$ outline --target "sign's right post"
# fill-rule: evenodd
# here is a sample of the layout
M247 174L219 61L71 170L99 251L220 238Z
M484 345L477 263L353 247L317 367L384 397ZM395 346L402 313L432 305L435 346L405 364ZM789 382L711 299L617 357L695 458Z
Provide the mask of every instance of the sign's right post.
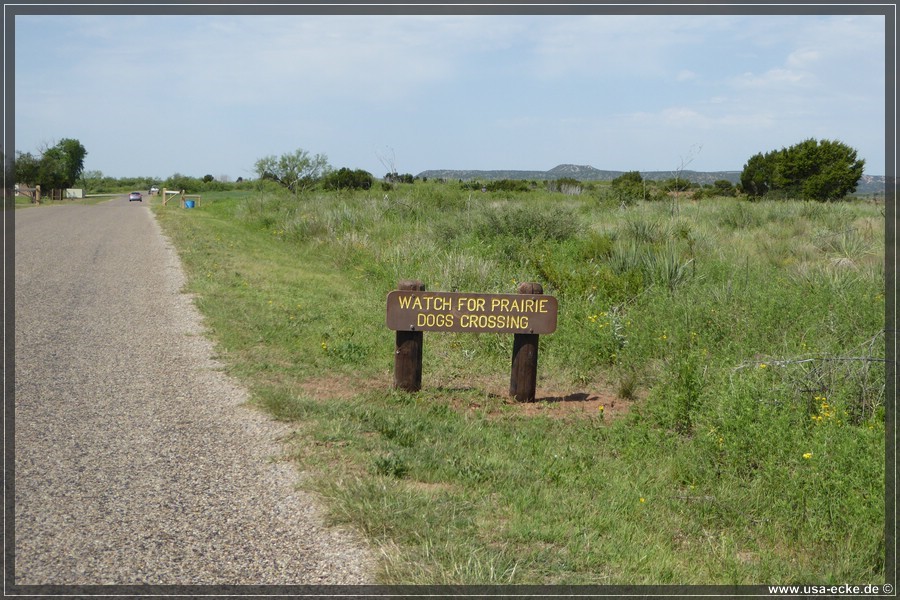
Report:
M535 400L538 357L539 334L514 334L510 388L510 396L521 402L531 402ZM518 285L518 294L543 294L543 289L540 283L523 282Z

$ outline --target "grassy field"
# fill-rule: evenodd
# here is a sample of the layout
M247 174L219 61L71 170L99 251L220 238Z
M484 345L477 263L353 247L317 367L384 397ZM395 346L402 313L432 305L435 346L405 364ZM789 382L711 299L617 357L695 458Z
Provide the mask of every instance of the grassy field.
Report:
M725 584L882 582L884 578L884 208L870 203L749 202L742 199L676 200L621 207L595 190L588 194L473 192L454 184L418 183L386 191L311 193L299 198L270 191L205 194L200 209L153 205L158 218L179 249L194 294L227 369L247 385L256 404L293 426L290 447L308 487L322 496L335 523L348 523L365 533L380 554L382 583L449 584ZM537 402L517 405L507 397L513 336L486 334L425 334L423 391L412 395L391 390L394 334L385 327L385 298L401 279L421 279L429 290L512 293L520 281L536 281L560 301L558 331L541 338Z

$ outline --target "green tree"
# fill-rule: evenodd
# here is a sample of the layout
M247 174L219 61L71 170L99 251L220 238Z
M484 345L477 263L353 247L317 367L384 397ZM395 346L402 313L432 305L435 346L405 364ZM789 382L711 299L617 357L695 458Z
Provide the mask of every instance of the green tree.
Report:
M65 138L52 147L46 148L38 158L29 153L17 153L17 157L14 171L16 179L21 183L27 183L41 186L44 190L66 188L73 187L80 177L84 169L84 162L87 152L83 145L76 139Z
M526 192L530 192L531 188L529 182L522 180L503 179L486 182L488 183L483 186L487 191Z
M80 177L84 169L84 162L87 152L83 145L76 139L64 138L54 146L45 150L41 159L41 166L40 175L42 187L59 189L72 187Z
M66 182L66 159L63 153L60 149L54 147L46 150L43 154L40 161L38 175L38 180L43 190L58 189L69 187Z
M408 173L400 174L394 171L386 173L382 181L390 184L397 183L404 183L411 184L415 182L415 178L412 174Z
M286 187L295 194L315 184L330 171L326 156L322 154L311 155L303 149L298 149L293 152L283 154L279 157L272 155L257 160L255 164L255 171L259 178L273 180Z
M198 178L185 175L176 172L164 181L162 187L171 190L182 190L193 193L199 191L202 187L202 181Z
M13 165L13 178L15 183L20 183L30 185L39 185L40 162L40 158L36 157L30 153L17 152L16 158Z
M374 183L375 179L371 173L361 169L352 170L343 166L342 168L336 171L332 171L323 177L323 184L326 189L360 189L369 190Z
M65 138L58 143L56 147L61 150L63 157L66 187L71 187L77 182L84 170L84 160L87 155L87 151L83 145L76 139Z
M615 178L611 182L611 186L614 196L618 202L628 205L645 198L646 187L642 176L639 171L629 171Z
M736 195L736 190L735 186L731 181L723 179L715 181L712 186L716 193L721 196L727 196L732 197Z
M743 191L752 197L761 197L768 193L773 187L773 183L775 164L775 153L771 152L766 154L759 153L751 157L745 165L742 171L740 180Z
M741 175L741 185L744 192L754 197L769 196L787 196L819 201L834 201L853 193L863 173L865 161L857 158L856 150L839 141L807 139L790 147L755 155L745 165Z
M698 188L699 185L690 181L679 174L678 176L664 180L661 185L664 190L668 192L683 192Z
M86 189L96 190L99 186L104 178L103 173L99 170L82 171L81 178L83 187Z
M803 175L799 185L801 198L822 201L831 201L840 199L854 192L863 174L865 161L857 158L857 150L837 141L824 140L816 144L814 140L808 140L801 149L795 150L795 162Z

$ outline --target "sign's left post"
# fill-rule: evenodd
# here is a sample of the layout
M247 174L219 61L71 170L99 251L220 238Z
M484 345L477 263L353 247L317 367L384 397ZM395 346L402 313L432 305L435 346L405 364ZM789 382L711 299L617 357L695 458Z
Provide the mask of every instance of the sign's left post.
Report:
M409 392L416 392L420 390L422 385L423 343L423 332L413 330L405 331L397 330L396 335L394 381L394 388ZM418 280L403 280L398 283L398 290L413 291L425 291L425 284Z

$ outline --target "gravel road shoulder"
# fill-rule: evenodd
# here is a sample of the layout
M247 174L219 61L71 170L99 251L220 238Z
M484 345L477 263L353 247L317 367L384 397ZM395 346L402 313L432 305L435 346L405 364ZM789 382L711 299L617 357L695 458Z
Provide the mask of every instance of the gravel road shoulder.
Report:
M176 253L147 208L118 199L95 206L36 207L16 213L16 469L15 478L16 584L343 585L374 583L372 553L358 534L323 526L323 513L314 496L294 488L301 474L285 459L281 440L290 430L247 405L247 394L212 357L214 352L190 297L181 292L185 279Z

